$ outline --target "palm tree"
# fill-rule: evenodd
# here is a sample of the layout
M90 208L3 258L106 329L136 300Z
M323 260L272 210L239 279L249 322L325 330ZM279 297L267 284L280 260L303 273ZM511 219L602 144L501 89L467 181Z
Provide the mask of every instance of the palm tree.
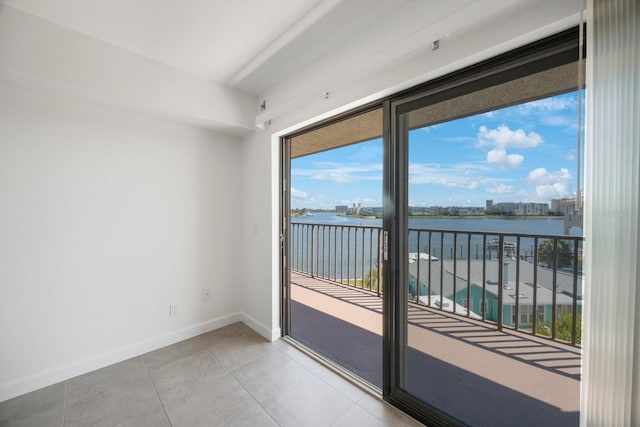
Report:
M554 259L554 240L546 240L538 247L538 256L539 262L546 264L550 269L555 263L559 269L560 268L571 265L573 260L573 255L571 247L567 242L560 240L557 241L557 255Z

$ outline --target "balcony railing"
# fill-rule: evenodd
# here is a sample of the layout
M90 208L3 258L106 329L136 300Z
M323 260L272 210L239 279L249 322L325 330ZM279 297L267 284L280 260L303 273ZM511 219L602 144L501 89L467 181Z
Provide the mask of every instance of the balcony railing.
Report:
M409 302L495 325L498 330L509 328L577 346L581 345L582 280L582 237L549 235L425 229L409 230L408 285ZM382 228L369 226L292 223L290 237L290 265L292 270L372 292L381 297L384 288L382 271L379 261L382 256Z

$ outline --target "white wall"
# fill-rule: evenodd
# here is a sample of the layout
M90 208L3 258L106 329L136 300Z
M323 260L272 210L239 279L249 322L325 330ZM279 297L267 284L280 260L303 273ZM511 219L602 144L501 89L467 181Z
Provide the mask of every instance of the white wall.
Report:
M279 312L279 225L277 191L279 187L278 166L279 143L271 143L271 132L263 130L258 130L243 140L242 169L244 177L241 202L244 207L243 214L242 258L251 263L250 268L242 268L242 310L250 322L249 325L268 339L274 340L280 337Z
M240 313L240 270L248 268L247 259L240 256L240 234L244 227L239 211L241 145L237 138L15 87L0 82L0 401L73 376L242 319ZM202 302L201 289L211 288L211 300ZM177 304L177 316L169 317L169 304Z
M124 110L155 115L163 119L216 130L229 134L244 135L253 129L253 119L257 104L255 98L146 57L142 56L0 3L0 80L28 88L38 88L58 95L116 107Z

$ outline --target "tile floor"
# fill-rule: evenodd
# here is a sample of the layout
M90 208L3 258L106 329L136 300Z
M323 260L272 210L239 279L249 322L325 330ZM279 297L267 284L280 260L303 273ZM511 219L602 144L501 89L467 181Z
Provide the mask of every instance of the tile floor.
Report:
M237 323L229 326L13 399L0 403L0 426L56 427L91 426L177 426L359 426L421 426L417 422L349 382L282 340L270 343L243 324Z

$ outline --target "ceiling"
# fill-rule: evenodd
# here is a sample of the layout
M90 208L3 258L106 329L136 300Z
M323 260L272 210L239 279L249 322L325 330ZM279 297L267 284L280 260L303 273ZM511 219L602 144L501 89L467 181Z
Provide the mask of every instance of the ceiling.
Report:
M355 0L0 0L0 56L0 77L15 84L159 116L239 136L316 101L332 103L333 109L406 88L498 53L573 25L582 0L551 1L545 0ZM434 41L439 41L439 49L432 49Z
M0 0L4 4L130 51L191 73L207 80L235 88L255 96L285 78L294 71L312 62L366 27L370 26L409 0L191 0L187 1L161 0L134 1L126 0Z

